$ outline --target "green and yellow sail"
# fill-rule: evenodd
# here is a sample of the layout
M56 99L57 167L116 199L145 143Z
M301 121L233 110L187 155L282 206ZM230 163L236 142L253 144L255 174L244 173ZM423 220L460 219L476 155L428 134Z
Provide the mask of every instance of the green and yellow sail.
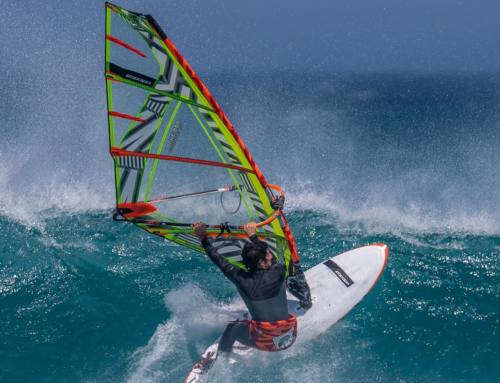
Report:
M211 94L187 62L152 17L127 10L106 2L106 63L105 72L107 95L110 151L114 161L117 217L131 222L147 231L197 251L203 251L199 240L193 233L190 224L199 221L209 223L209 232L220 253L235 265L241 266L240 255L246 239L241 226L248 221L260 222L258 235L267 242L274 255L288 264L298 259L294 241L284 215L273 203L276 187L269 185L241 139Z

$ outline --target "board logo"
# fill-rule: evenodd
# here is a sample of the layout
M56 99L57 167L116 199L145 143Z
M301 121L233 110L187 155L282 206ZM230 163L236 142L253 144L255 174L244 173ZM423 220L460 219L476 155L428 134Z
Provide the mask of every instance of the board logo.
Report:
M277 350L283 350L289 347L294 343L295 339L293 335L293 329L290 329L285 333L281 336L273 337L273 342Z
M346 287L349 287L354 284L354 281L346 274L344 270L333 261L332 260L328 260L323 263L323 264L333 271L333 272L341 281Z
M151 85L151 81L143 79L143 78L136 76L133 75L129 73L127 73L126 72L125 77L136 81L139 82L143 83L147 85Z
M137 72L123 68L111 62L109 64L109 70L112 74L116 74L126 79L144 84L148 86L153 86L155 79L149 77Z
M167 153L171 153L174 149L175 145L183 127L183 123L178 122L176 123L175 123L170 134L168 138L168 146Z

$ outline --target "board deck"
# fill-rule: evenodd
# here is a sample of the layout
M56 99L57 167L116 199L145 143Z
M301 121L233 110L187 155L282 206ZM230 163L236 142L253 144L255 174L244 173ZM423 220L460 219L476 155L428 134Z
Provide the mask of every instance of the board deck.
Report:
M297 316L298 324L298 333L296 344L314 339L327 330L354 308L373 287L380 277L387 262L388 256L388 246L384 244L375 244L351 250L326 260L318 264L305 272L305 276L310 287L313 303L313 307L305 312L300 306L298 299L287 293L289 312ZM194 364L184 383L195 383L200 382L204 374L216 360L218 340L206 350L198 362ZM245 357L260 351L242 346L236 342L230 362L237 362L238 358Z

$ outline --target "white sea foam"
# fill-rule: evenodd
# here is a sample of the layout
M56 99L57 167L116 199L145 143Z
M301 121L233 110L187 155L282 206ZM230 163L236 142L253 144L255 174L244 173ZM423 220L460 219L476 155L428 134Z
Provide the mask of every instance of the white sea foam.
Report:
M189 284L169 293L165 297L165 304L172 314L169 320L158 327L146 346L142 347L135 351L131 358L130 372L127 379L128 383L151 383L172 381L173 377L188 373L194 358L201 355L202 351L221 334L227 322L234 319L234 311L242 308L229 305L221 305L214 302L197 286L193 284ZM203 306L203 310L198 309Z
M367 198L361 203L356 204L333 191L328 192L316 190L311 182L300 182L288 190L286 207L291 211L312 211L326 214L325 219L330 219L337 225L339 229L356 227L374 233L380 233L389 232L398 235L409 232L426 233L433 233L452 232L495 235L500 233L499 217L492 212L486 211L473 211L450 208L444 211L440 209L434 209L431 205L423 206L411 201L405 204L398 204L393 201L385 201L383 197L374 196Z
M43 220L54 215L80 213L88 211L112 208L114 192L110 187L102 187L91 185L89 180L76 180L65 172L54 173L49 177L38 183L16 183L18 171L24 166L22 162L7 166L5 160L0 157L0 214L19 222L29 227L43 227Z
M431 200L426 204L423 200L413 199L409 196L404 201L404 185L399 185L399 190L391 190L389 186L374 186L372 192L357 199L340 192L327 181L319 189L317 183L300 176L293 179L286 179L283 185L287 193L287 211L301 210L312 211L325 214L339 225L339 229L356 225L361 229L373 232L391 232L397 235L406 232L466 232L476 234L500 234L500 218L497 211L487 210L448 201L449 205L444 207ZM27 179L20 180L19 177L26 178L26 170L31 165L21 158L19 161L7 161L0 155L0 214L17 221L29 227L43 227L45 219L53 216L83 213L88 211L114 208L114 197L113 182L104 181L105 177L94 175L92 179L84 176L78 177L63 169L53 173L48 172L46 177L33 177L33 182L29 183Z
M151 383L168 382L177 380L189 371L194 360L221 334L227 323L244 310L243 304L217 304L202 291L197 285L187 284L179 289L168 293L165 297L165 303L171 314L171 318L157 327L147 345L136 350L131 357L130 370L127 379L127 383ZM226 363L217 363L207 375L207 381L220 382L231 381L242 378L246 381L246 374L240 376L242 371L252 371L248 377L255 381L254 376L270 370L274 376L281 376L287 381L298 382L300 377L313 379L326 376L319 365L310 364L310 369L305 370L289 368L288 364L290 360L306 358L310 351L308 343L303 343L280 353L256 353L251 355L248 360L239 361L240 368L236 369Z

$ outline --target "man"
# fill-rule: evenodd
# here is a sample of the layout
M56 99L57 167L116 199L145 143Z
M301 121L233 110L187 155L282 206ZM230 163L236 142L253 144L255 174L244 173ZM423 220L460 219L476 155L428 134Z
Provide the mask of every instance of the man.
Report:
M294 343L297 333L297 322L295 316L289 314L286 293L285 280L286 272L284 264L276 264L273 256L267 248L267 244L259 240L256 234L256 225L253 221L245 225L244 229L250 239L242 251L242 258L247 270L236 267L220 256L212 246L206 232L206 224L199 222L193 225L194 233L199 237L208 256L221 270L227 278L235 284L249 311L252 318L250 321L231 322L226 328L219 343L218 353L230 354L235 341L265 351L278 351L286 349ZM311 306L309 290L302 273L302 278L306 286L309 299L303 303L306 309Z

